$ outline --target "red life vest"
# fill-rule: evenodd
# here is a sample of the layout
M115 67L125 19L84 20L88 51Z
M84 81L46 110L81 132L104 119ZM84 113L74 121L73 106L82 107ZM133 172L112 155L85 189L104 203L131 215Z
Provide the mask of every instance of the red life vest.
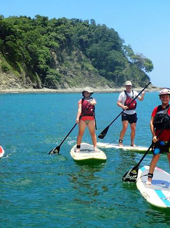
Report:
M170 107L168 104L167 106L164 110L162 107L162 105L159 105L157 108L157 112L154 118L153 124L156 131L157 130L161 130L163 127L165 123L166 125L169 121L169 123L166 127L165 129L168 130L170 130L170 116L168 115L168 111Z
M89 102L93 100L93 98L91 97L87 98L83 98L82 101L82 115L85 116L95 116L95 106L90 104Z
M127 98L126 99L124 103L125 106L128 106L128 109L126 110L132 110L136 109L137 103L135 99L132 103L132 101L134 98L134 93L132 89L132 95L133 93L132 97L129 96L126 91L124 91L126 95Z

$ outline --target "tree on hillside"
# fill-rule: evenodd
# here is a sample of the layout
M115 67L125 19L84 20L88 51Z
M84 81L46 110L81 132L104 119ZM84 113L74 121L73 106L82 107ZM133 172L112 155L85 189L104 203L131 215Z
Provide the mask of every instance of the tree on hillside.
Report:
M37 77L39 78L44 86L53 86L53 88L60 86L75 86L79 84L92 79L96 74L100 79L103 78L108 82L108 85L114 85L119 86L127 79L133 78L137 86L150 80L146 73L151 72L153 69L152 61L140 54L135 54L130 46L125 46L123 41L115 30L107 28L106 25L97 25L94 19L88 20L62 18L49 20L48 17L37 15L33 19L25 16L4 18L3 16L0 16L0 53L2 57L3 69L5 69L4 64L8 64L13 72L19 72L17 73L25 72L26 76L30 78L33 83L37 84ZM94 84L98 82L95 80Z

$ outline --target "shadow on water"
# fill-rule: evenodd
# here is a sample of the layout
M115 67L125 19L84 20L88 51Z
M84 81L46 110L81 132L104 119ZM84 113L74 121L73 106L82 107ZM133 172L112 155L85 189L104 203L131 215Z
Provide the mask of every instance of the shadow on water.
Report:
M106 191L108 190L107 186L105 186L103 185L102 180L103 179L100 175L100 173L105 166L105 163L95 164L94 163L89 165L78 164L76 163L77 164L76 171L77 169L76 173L75 171L69 173L69 180L72 185L73 189L77 191L77 193L74 197L74 201L78 201L84 203L91 203L95 201L95 197L99 196L101 193L101 191ZM102 184L99 188L99 183L101 183ZM83 196L83 198L79 197L82 196Z
M169 225L168 228L170 225L170 208L162 208L156 207L152 205L150 205L150 209L146 210L145 212L147 216L150 215L148 216L156 218L154 220L150 220L150 225L152 226L153 223L154 225L156 220L157 221L157 225L160 224L163 228L163 226L161 225L166 224L166 228L168 224Z
M70 175L71 178L72 176L72 180L78 180L80 178L85 178L85 180L91 181L89 180L94 180L95 176L95 174L101 172L102 170L105 166L105 162L98 164L100 163L91 163L87 164L79 163L75 162L76 166L76 170L77 170L75 173L75 169Z
M76 161L74 162L81 166L84 166L85 165L93 167L94 165L94 167L98 165L103 164L107 161L106 160L102 160L88 159L90 160L86 160Z
M123 189L131 191L132 190L137 190L136 183L131 183L133 182L129 183L131 182L122 182L122 187Z

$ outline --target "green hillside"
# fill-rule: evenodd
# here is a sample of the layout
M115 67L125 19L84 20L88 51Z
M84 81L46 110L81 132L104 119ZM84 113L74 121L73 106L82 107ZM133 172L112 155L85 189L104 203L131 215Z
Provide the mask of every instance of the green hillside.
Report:
M19 17L11 17L5 18L0 15L0 73L1 85L12 87L19 83L23 87L43 88L43 87L56 89L63 88L90 86L94 87L105 86L112 88L121 86L127 79L132 80L134 85L143 87L150 80L146 73L153 71L153 66L152 61L140 54L135 54L131 47L124 45L124 41L120 38L118 33L114 29L110 29L103 25L96 24L95 20L66 19L67 18L53 19L49 20L48 17L38 15L33 18L23 16Z

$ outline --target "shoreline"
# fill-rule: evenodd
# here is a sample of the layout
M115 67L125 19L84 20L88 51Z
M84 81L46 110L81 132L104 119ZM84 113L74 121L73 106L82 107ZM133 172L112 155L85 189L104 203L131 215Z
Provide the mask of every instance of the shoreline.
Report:
M45 88L39 89L27 88L29 89L23 88L21 89L0 89L0 94L8 94L25 93L80 93L85 89L83 88L77 88L59 89L49 89ZM125 87L111 88L97 88L87 87L91 90L95 92L93 93L116 93L121 92L125 90ZM153 92L158 91L162 88L156 87L150 87L145 89L145 92ZM132 89L138 92L139 92L144 88L140 87L132 88Z

